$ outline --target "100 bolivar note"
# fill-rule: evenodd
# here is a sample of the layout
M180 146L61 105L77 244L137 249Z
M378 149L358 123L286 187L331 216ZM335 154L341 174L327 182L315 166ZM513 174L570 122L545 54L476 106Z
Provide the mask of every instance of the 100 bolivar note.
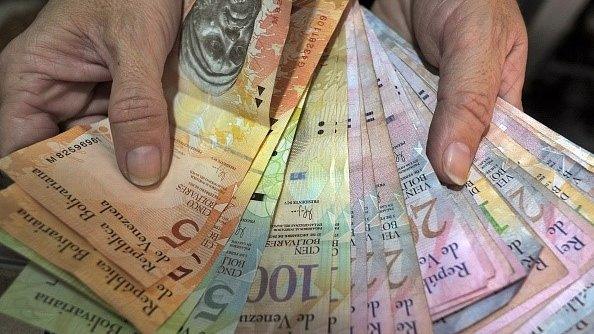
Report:
M79 127L54 138L14 153L0 161L0 166L17 184L68 226L88 240L91 245L129 274L144 287L149 287L166 275L177 280L210 262L221 230L216 223L243 179L269 129L270 102L282 48L287 34L291 2L271 0L252 0L238 3L227 0L209 1L200 0L187 6L188 13L183 24L180 44L169 59L164 76L165 93L169 99L176 127L173 136L173 151L169 176L152 189L140 189L128 183L120 174L115 161L112 138L106 122L90 127Z

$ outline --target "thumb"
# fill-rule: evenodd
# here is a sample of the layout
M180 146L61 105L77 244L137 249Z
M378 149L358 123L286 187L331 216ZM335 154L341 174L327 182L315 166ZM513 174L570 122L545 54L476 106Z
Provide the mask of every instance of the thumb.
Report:
M445 45L440 64L440 77L435 114L430 126L427 147L427 154L438 176L442 182L458 185L462 185L466 182L469 170L480 142L488 129L500 84L501 78L501 63L496 52L497 48L488 43L471 38L465 38L460 41L455 41Z
M171 153L171 144L167 105L161 81L166 60L175 40L181 15L181 1L163 0L142 1L133 1L117 2L110 8L111 12L104 19L106 28L102 36L105 47L106 61L112 76L111 94L108 109L117 162L124 176L132 183L138 186L150 186L159 182L166 174L169 168Z
M118 165L124 176L132 183L138 186L150 186L159 182L166 173L169 167L171 153L167 105L164 95L161 80L166 55L147 57L139 47L129 48L124 47L117 52L110 67L113 80L108 112Z

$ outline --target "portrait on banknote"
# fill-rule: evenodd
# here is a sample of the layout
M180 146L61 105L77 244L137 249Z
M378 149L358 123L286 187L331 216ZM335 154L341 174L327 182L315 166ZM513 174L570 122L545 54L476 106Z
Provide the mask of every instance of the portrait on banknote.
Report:
M181 41L180 64L180 71L200 89L217 97L227 91L235 82L245 62L249 44L253 34L255 21L262 8L261 0L248 0L244 1L230 0L197 0L183 22Z

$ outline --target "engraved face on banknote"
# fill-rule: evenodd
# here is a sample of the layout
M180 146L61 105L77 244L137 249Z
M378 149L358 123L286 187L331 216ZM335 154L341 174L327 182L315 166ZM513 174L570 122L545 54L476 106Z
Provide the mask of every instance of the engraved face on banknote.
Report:
M254 24L262 6L261 0L197 0L186 17L183 26L180 59L180 66L182 73L204 92L217 96L221 95L233 85L245 61L248 48L254 29Z

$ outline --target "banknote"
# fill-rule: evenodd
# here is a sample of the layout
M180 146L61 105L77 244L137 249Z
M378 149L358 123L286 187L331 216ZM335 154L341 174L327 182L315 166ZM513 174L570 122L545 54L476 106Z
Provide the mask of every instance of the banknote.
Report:
M175 119L174 148L169 177L154 189L138 189L127 182L119 173L115 162L111 135L106 127L97 128L97 133L87 133L64 141L41 144L22 151L4 160L1 167L26 190L78 233L87 237L93 246L123 268L146 288L173 271L179 277L190 269L183 265L192 257L197 262L207 262L217 232L213 226L243 178L269 129L269 105L280 57L279 49L283 46L288 27L290 3L269 0L234 3L226 1L195 2L183 24L180 52L173 52L172 69L166 71L164 82L166 95L175 89L170 106ZM229 42L227 33L242 29L241 38L234 41L230 58L225 60L224 70L211 58L223 45L209 40ZM207 29L210 24L222 25L220 36ZM248 9L242 20L233 19L235 13L240 12ZM142 205L135 199L145 196ZM230 31L223 26L235 27ZM169 76L176 77L170 83Z
M537 306L542 302L576 279L579 274L580 270L568 263L567 252L571 250L578 252L585 250L584 254L578 256L584 261L576 267L587 268L587 262L591 255L587 247L590 237L589 227L583 218L573 216L567 212L562 212L556 205L562 208L564 203L556 203L552 198L544 196L525 180L527 176L510 162L506 160L496 148L491 146L490 150L479 148L476 165L496 189L501 193L501 189L508 187L509 191L503 193L508 202L527 221L531 222L532 229L539 234L548 247L554 250L565 245L564 251L557 254L565 256L559 257L568 268L569 274L537 295L526 300L522 307L528 310ZM483 330L487 331L495 329L496 324L514 326L512 324L521 314L516 307L514 314L509 313L507 317L500 316L494 321L489 323ZM556 231L553 222L560 226L576 229L569 232L565 230L552 238ZM518 176L512 172L517 170L523 177ZM482 147L490 145L489 141L483 143ZM494 175L498 172L502 173L501 178ZM577 227L574 223L579 223L581 219L581 226ZM563 240L563 236L567 236L568 240ZM554 246L547 242L554 242ZM518 180L524 181L519 184ZM542 226L539 231L538 225ZM573 266L574 272L570 271Z
M337 207L343 209L338 211L335 224L335 232L332 253L332 287L330 299L329 324L328 332L335 333L342 333L350 331L351 299L351 258L350 254L351 232L350 198L342 195L336 203ZM345 194L348 192L348 165L345 160L341 166L337 171L337 188L340 189L340 193ZM338 144L338 149L347 150L340 148L340 144L346 146L346 139ZM346 130L345 126L342 130Z
M364 87L368 87L365 94L370 97L366 121L371 147L374 176L377 186L384 253L387 263L388 284L390 291L390 299L395 332L413 332L427 333L431 331L431 320L418 261L411 231L410 220L405 210L402 191L397 171L395 158L391 150L391 144L382 109L381 94L386 92L380 82L386 82L383 76L386 63L374 56L380 52L378 44L371 41L373 35L366 23L365 28L367 39L360 42L359 54L363 60L360 67L362 71L367 72L366 76L360 76Z
M168 322L160 329L164 332L167 332L169 327L169 330L172 330L177 331L177 330L181 324L179 324L179 320L177 321L172 321L175 319L169 319ZM181 316L181 322L183 323L187 316L185 317ZM177 313L181 310L177 310L179 311L171 318L176 318ZM173 305L169 307L175 309L175 304L173 304ZM6 205L3 205L2 208L6 209ZM76 283L75 286L80 284L81 283ZM133 309L131 309L131 311L136 311ZM298 120L298 116L296 116L297 118ZM196 297L196 295L193 296ZM173 324L168 324L171 323Z
M361 137L360 116L362 100L358 74L358 64L355 29L353 19L353 12L351 9L344 24L347 48L347 76L348 98L348 136L349 180L351 215L351 247L350 251L351 261L351 306L350 333L362 333L368 331L367 296L367 236L363 205L363 177L361 153Z
M43 319L47 315L52 314L51 310L46 309L44 304L36 303L36 299L24 299L26 295L31 296L43 293L45 285L32 284L31 282L36 280L37 272L48 278L46 282L60 282L59 293L55 293L63 302L68 299L67 303L79 305L87 303L97 310L96 314L102 314L104 319L103 324L112 323L124 324L120 332L135 332L134 327L122 318L90 290L74 277L50 263L2 230L0 228L0 243L21 255L33 263L28 265L29 269L21 272L20 276L15 282L18 293L12 293L11 288L0 297L0 313L16 318L31 325L37 326L49 331L59 333L85 333L99 332L93 324L87 330L83 330L80 325L82 311L66 313L58 310L59 314L55 322L50 319ZM36 313L35 317L27 313L23 314L23 309ZM89 320L100 320L87 315L82 318ZM32 303L16 309L13 305L24 305L28 302ZM26 278L31 274L34 278ZM116 324L113 329L120 328ZM67 326L68 322L74 326ZM104 326L109 330L110 326Z
M514 112L503 112L501 107L497 105L494 112L493 123L497 125L487 134L487 139L499 148L502 152L515 161L525 170L548 189L552 193L559 197L583 216L590 221L594 221L594 207L592 203L592 188L594 184L594 175L589 171L557 149L548 145L542 141L530 131L513 120L507 113L518 114L517 108ZM426 102L431 105L435 103L435 93L427 89L421 89Z
M341 81L341 92L340 119L335 126L335 134L332 149L336 152L346 152L336 155L336 160L333 176L336 192L341 195L334 198L336 220L334 230L334 238L332 250L332 288L330 298L330 304L328 332L333 333L344 333L350 331L351 297L351 208L350 196L346 196L350 187L349 178L350 172L348 150L348 97L348 87L346 74L347 66L346 48L344 58L340 59L343 70ZM344 39L346 46L346 30L342 29L340 38Z
M507 245L513 254L527 270L541 271L548 267L540 254L542 247L541 242L528 228L513 210L499 195L492 186L475 167L471 167L466 187L468 191L466 195L474 200L491 225L492 229ZM486 317L509 302L516 294L522 285L530 283L518 282L460 311L434 322L434 332L439 333L445 333L458 332ZM536 276L532 274L526 279L530 282Z
M104 307L109 308L106 304L89 289L73 276L55 266L36 253L18 240L14 238L4 231L5 230L0 229L0 242L7 247L25 258L29 261L35 263L35 266L42 269L74 289L81 294L97 301L97 303L102 304Z
M518 331L537 333L564 333L579 322L590 313L594 312L594 296L592 289L594 286L594 269L590 269L568 288L557 296L548 301L546 306L518 329Z
M594 157L590 154L498 98L491 126L480 145L464 187L453 189L441 185L425 153L425 142L437 102L438 76L428 71L418 51L360 5L342 0L280 2L273 0L185 2L181 34L165 66L164 89L175 126L170 129L173 147L171 174L154 187L132 187L117 169L110 121L77 127L0 160L0 184L13 183L0 193L0 241L32 262L0 301L0 312L53 332L158 333L300 332L513 333L591 332L594 253Z
M288 126L264 172L256 190L243 214L239 224L204 281L205 286L198 303L180 331L184 333L213 333L234 332L238 322L260 259L266 241L281 189L286 164L301 111L300 105L293 114Z
M581 319L569 329L568 330L563 333L565 334L572 334L587 333L591 332L594 324L594 313L590 313L590 314L586 316Z
M407 211L414 223L413 232L429 305L431 309L455 300L486 289L488 280L494 276L493 267L482 250L477 248L476 239L465 220L473 216L465 217L447 194L447 189L440 184L427 158L423 153L417 130L407 116L406 108L413 109L406 96L394 93L382 96L386 121L390 132L390 138L397 163ZM388 82L381 83L386 89L398 87L397 77L391 76ZM449 271L453 275L445 275Z
M336 16L340 16L340 11L341 9L339 5L334 8L334 12L329 13L334 15L327 17L323 17L328 21L326 26L322 29L317 29L320 39L323 37L329 38L328 37L332 32L335 26L333 27L330 21L333 17L336 21ZM299 80L307 80L311 76L313 69L311 65L309 66L311 69L309 73L301 68L295 71L296 72L294 78L297 78ZM308 64L312 62L315 63L319 57L319 53L316 60L316 54L314 53L310 56L311 60L307 62L303 62L304 64ZM267 146L272 148L268 150L270 154L274 148L274 144ZM263 161L264 167L267 161L267 157L259 160ZM291 84L290 83L295 80L291 77L287 82L287 84ZM249 198L249 194L253 193L253 189L252 191L243 191L248 194L247 197ZM323 49L324 45L322 40L318 44ZM179 309L192 309L187 305L183 305L186 306ZM276 124L276 129L283 129L278 125L282 124ZM247 177L246 180L252 179L257 179L254 177ZM172 325L172 328L178 329L178 326ZM186 319L182 316L183 317L178 317L182 321ZM250 182L254 184L257 184L257 180L254 182ZM258 170L255 170L255 174L258 174ZM220 246L220 244L216 244L213 246ZM232 227L227 229L232 231ZM242 187L240 185L239 189L240 191ZM188 271L186 271L181 273L183 274ZM233 224L226 224L230 226ZM225 221L222 218L221 221ZM218 232L224 232L223 230ZM179 320L176 322L179 323ZM289 114L288 116L290 116L290 112ZM280 131L276 131L277 133ZM216 230L213 232L217 232ZM288 86L291 87L291 85ZM273 142L272 141L267 142ZM283 122L278 122L281 123ZM270 136L273 137L275 136Z
M56 277L45 272L40 268L30 263L23 270L17 278L0 299L0 312L35 326L57 333L98 333L113 334L136 333L135 329L120 317L71 287Z
M294 106L294 101L301 93L308 81L298 72L306 70L313 74L320 56L326 45L330 40L332 33L337 26L348 1L343 1L304 1L294 2L288 38L283 53L291 56L281 59L280 75L275 86L275 93L273 97L271 119L278 119ZM349 308L348 295L344 289L349 286L348 279L341 279L346 276L342 272L350 267L344 263L344 257L348 257L348 250L335 244L333 248L338 253L333 252L331 309L330 314L330 329L341 332L345 320L348 324L348 314L343 314ZM336 231L339 243L343 240L345 224L340 222L350 218L337 214ZM285 83L284 77L290 78L293 82L290 86ZM301 42L308 39L308 43ZM350 274L346 277L350 279Z
M494 275L488 282L486 289L467 295L462 303L454 301L432 309L432 316L435 320L458 310L457 317L467 320L475 318L479 310L484 314L488 314L507 302L522 283L517 281L525 277L526 273L519 260L514 258L513 254L498 236L494 229L490 227L488 219L474 204L472 200L467 198L457 191L448 191L449 195L462 212L474 213L477 220L480 224L469 224L470 228L485 252L494 269ZM415 107L416 113L409 113L409 118L418 130L422 138L427 138L430 122L421 121L421 117L429 121L431 113L416 95L400 73L396 73L400 83L396 89L400 94L408 97ZM395 73L392 68L389 73Z
M493 141L499 143L498 148L501 148L503 140L499 139L498 141L495 137L499 137L499 138L503 137L503 134L499 133L494 134L496 135L487 135L487 139L489 139L489 141ZM544 196L549 198L547 199L553 202L554 203L555 202L555 198L551 198L551 196ZM511 155L515 158L519 159L519 155ZM526 169L530 167L526 168L526 165L528 164L524 164L522 167ZM561 209L564 205L562 204L558 204ZM552 307L552 306L547 307L549 308L549 314ZM543 316L543 311L540 311L541 317ZM507 153L512 150L508 150L510 151L505 151L505 153ZM585 255L586 259L588 258L588 255ZM494 132L498 130L496 127ZM507 139L508 141L512 141L511 139ZM407 76L408 79L411 76ZM587 199L585 203L589 203L587 201ZM432 100L430 99L425 99L428 100ZM492 150L494 149L492 146ZM546 194L546 190L544 193ZM587 226L585 229L587 230ZM515 322L519 322L519 320ZM567 201L564 202L567 203ZM578 220L580 220L579 217ZM580 248L582 247L577 247Z
M346 107L335 103L341 99L346 102L345 57L344 35L340 34L335 40L327 58L322 64L309 92L294 140L278 205L272 225L249 296L238 325L238 331L295 332L328 331L331 282L332 246L336 216L333 199L338 195L333 178L337 153L326 149L334 140L336 126L344 126Z
M253 164L240 184L235 194L232 198L228 206L223 212L214 226L219 234L214 236L217 240L213 244L213 255L220 254L227 241L236 230L243 212L243 208L247 206L251 195L255 189L262 176L262 170L258 169L264 162L272 153L273 143L278 142L281 131L279 127L271 131L258 154ZM168 320L159 328L159 332L166 333L172 331L177 331L185 323L193 309L206 291L211 279L215 274L217 269L213 261L218 260L217 256L211 256L212 261L199 270L190 272L190 274L182 278L184 283L187 282L196 288L191 293L186 300ZM288 122L283 124L288 125Z
M184 3L184 17L179 38L179 42L171 53L166 65L163 81L166 95L171 103L177 126L191 133L198 132L208 136L212 135L235 136L242 130L239 122L228 123L239 127L222 125L229 121L248 121L262 126L261 130L268 130L270 106L281 55L279 51L283 48L289 27L289 18L291 11L291 3L269 0L253 0L238 2L226 0L208 1L197 1L191 0ZM193 108L181 107L186 102ZM260 144L265 136L257 138Z
M536 236L523 224L523 220L513 210L498 194L494 188L478 170L475 166L471 166L467 182L465 186L468 190L466 198L472 198L487 219L490 225L497 234L508 244L509 248L515 251L517 256L524 255L537 257L542 247ZM427 94L419 97L423 100L417 109L418 113L417 115L420 119L419 126L422 130L422 135L427 136L430 122L432 118L431 108L435 105L431 102L426 102L429 98L427 95L434 96L433 92L430 92L428 87L424 87L428 92ZM409 95L416 95L412 86L409 85L410 82L416 82L416 78L411 78L407 76L401 75L400 78L407 78L403 88L408 88ZM377 54L388 56L382 48ZM395 67L401 69L400 65ZM375 34L371 37L376 37Z
M546 280L552 283L562 281L560 280L567 275L559 273L568 273L566 268L560 272L556 270L541 270L548 268L551 263L550 259L546 260L548 254L544 254L540 257L546 259L536 268L540 267L539 272L547 271L551 275L547 276L536 274L530 277L526 284L529 289L526 289L520 292L509 305L505 309L513 310L513 306L518 306L518 302L524 301L530 298L530 296L538 296L540 292L540 298L546 298L547 292L543 289L535 289L536 286L544 287L541 280ZM484 321L484 323L488 323L500 317L502 312L497 312ZM430 100L425 91L420 88L417 92L423 100ZM449 321L448 325L454 324L454 326L460 325L455 322ZM414 77L409 73L406 77L409 80ZM470 328L471 332L476 330L476 328ZM439 328L440 323L437 323L436 329ZM391 60L397 60L396 57L392 57ZM557 258L557 262L560 264L559 259L563 258ZM538 298L533 302L538 303ZM551 295L551 289L547 294ZM443 328L453 328L451 327L442 327ZM426 92L429 89L425 88ZM535 284L531 285L533 281ZM396 62L394 62L397 68Z
M316 0L314 1L293 1L288 35L283 51L271 103L271 113L270 117L274 120L278 120L296 107L318 65L320 59L325 49L330 43L334 32L340 25L342 16L349 1L345 0Z
M590 192L594 183L594 175L575 162L569 159L565 155L556 153L554 149L539 141L524 128L523 128L495 106L493 122L495 124L486 135L486 139L511 159L519 165L546 188L573 208L581 215L589 221L594 221L594 206ZM399 57L393 57L396 67L405 74L406 80L410 83L428 108L434 110L436 106L437 98L436 91L418 75ZM419 71L421 67L415 66ZM539 154L537 158L533 153Z
M381 108L377 91L370 94L365 93L362 88L371 89L375 86L368 87L370 83L374 85L375 79L373 73L368 71L369 51L366 41L366 35L359 6L355 5L352 10L354 14L350 17L353 21L356 39L356 49L358 61L358 69L360 96L361 96L359 117L361 138L361 161L363 176L363 208L367 234L367 291L368 321L369 331L381 331L394 332L394 326L388 281L387 264L382 236L381 222L379 212L379 202L376 181L373 171L372 153L367 124L373 117L373 110Z
M121 176L113 158L113 148L109 127L99 123L78 136L79 130L69 131L60 136L31 146L1 160L0 167L32 196L78 233L85 236L93 246L122 267L144 287L150 286L162 277L172 273L173 277L182 278L190 269L181 265L193 258L197 265L208 262L217 233L214 224L230 200L252 161L219 148L215 156L210 142L176 129L173 158L169 176L155 189L140 189L130 184ZM212 161L216 161L220 168L213 168Z
M184 313L181 306L176 312L160 329L160 331L165 332L177 331L180 326L180 320L174 318L180 318L178 313ZM26 252L26 256L34 261L43 265L53 267L53 266L32 252L27 248L22 246L16 250L22 253L22 251ZM84 289L84 285L81 285L78 280L72 277L63 271L58 269L57 273L61 273L60 277L68 282L73 286L77 286ZM6 240L4 237L2 240L3 243L11 246L11 248L15 248L14 243ZM188 317L181 315L181 324ZM197 294L193 294L192 296L197 299ZM184 312L188 315L191 310ZM294 123L299 116L295 116ZM1 207L4 209L7 209L6 205ZM56 275L56 270L51 271ZM92 292L87 292L87 294L91 294L93 296ZM278 174L276 177L279 178ZM5 236L9 238L9 236Z
M475 212L476 216L483 226L476 224L469 225L482 245L495 268L495 275L489 282L488 287L484 292L477 294L471 299L462 304L457 304L454 309L465 308L461 311L457 312L455 324L461 325L460 319L467 323L473 319L477 319L479 313L484 315L489 314L509 301L521 284L518 280L526 276L526 272L521 265L520 258L515 259L511 250L505 244L491 224L494 220L492 215L485 215L485 210L480 210L474 205L474 201L461 193L457 191L448 193L463 212ZM432 115L430 111L408 84L402 75L397 73L401 85L396 89L399 94L406 94L414 103L417 113L411 113L410 117L423 138L427 138ZM436 318L452 312L452 308L448 304L441 307L433 309L432 316ZM375 54L386 55L379 51ZM454 320L450 317L450 323ZM509 218L504 215L503 219Z
M324 49L337 26L347 1L325 1L294 2L290 20L290 26L286 44L283 50L277 75L274 93L272 97L271 114L272 123L270 131L258 153L244 182L248 184L244 191L240 188L232 201L232 206L240 208L246 205L250 197L258 199L265 190L258 191L256 187L260 181L260 177L263 169L265 180L270 158L277 162L276 154L287 150L287 141L281 142L282 146L276 147L287 126L291 127L292 121L296 119L292 114L294 109L301 110L297 105L303 97L304 90L316 67ZM247 208L248 212L258 212L258 216L265 217L272 214L271 203L267 201L258 204L259 201L249 201L257 207ZM222 216L226 216L227 225L234 227L239 223L242 211L236 210L234 215L228 215L225 211ZM279 175L275 175L262 182L262 187L270 190L272 180L279 182ZM201 295L197 293L185 303L186 309L194 308L195 300L199 300ZM226 322L227 316L213 322L213 326L220 321ZM301 43L308 35L311 43ZM242 310L236 307L230 311L237 312ZM266 211L259 207L266 203ZM220 235L223 240L229 236ZM251 282L243 283L249 286ZM228 326L234 326L233 322Z
M153 332L175 311L177 307L193 289L192 285L180 284L168 277L149 288L144 288L122 270L96 250L84 239L70 229L15 185L0 193L2 208L11 208L9 215L1 218L0 227L12 236L25 244L38 254L62 269L70 273L82 282L116 311L132 322L136 327L145 332Z
M569 204L587 219L592 221L594 209L592 202L594 179L592 171L567 156L568 151L560 148L556 145L551 146L536 132L523 126L516 120L527 116L516 116L522 113L499 98L494 110L493 123L496 125L486 138L496 145L525 169L537 180L547 187L552 192ZM435 92L438 78L430 73L418 62L418 58L410 57L410 51L401 45L401 39L393 32L376 18L371 18L388 48L395 53L392 57L394 64L403 74L426 104L433 108L437 100ZM416 84L419 80L424 81L428 87ZM505 136L497 133L498 130L505 131ZM533 124L538 123L533 120Z

